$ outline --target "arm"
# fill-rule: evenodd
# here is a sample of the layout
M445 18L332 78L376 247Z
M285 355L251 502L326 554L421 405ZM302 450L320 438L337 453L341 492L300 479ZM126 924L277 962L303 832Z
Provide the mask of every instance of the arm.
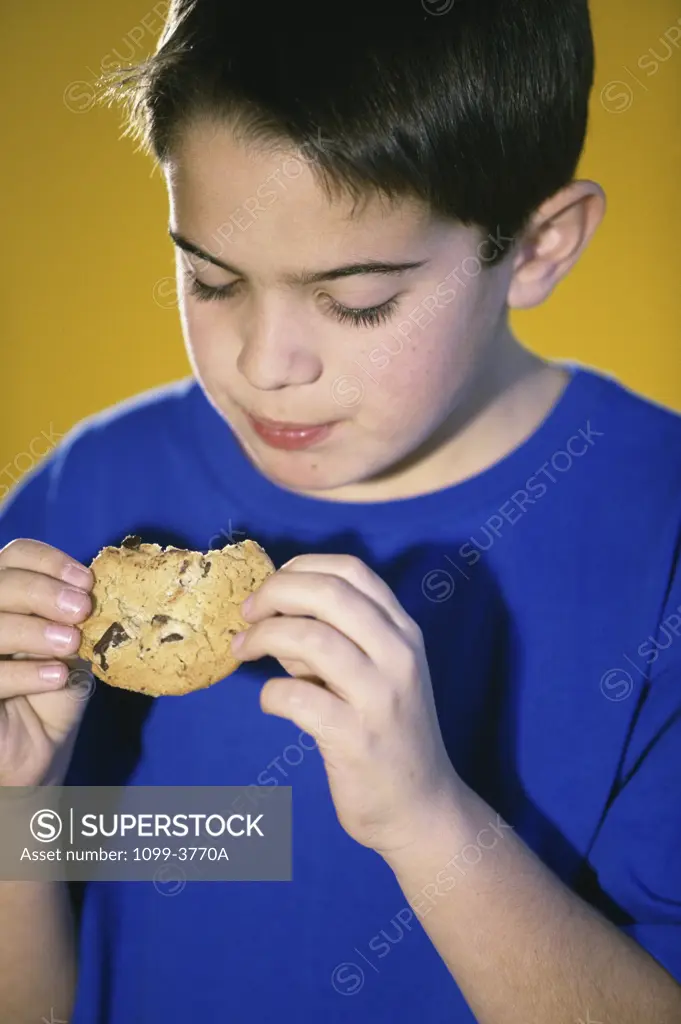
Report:
M0 1019L7 1024L39 1023L44 1019L49 1022L68 1021L72 1010L76 981L76 961L74 928L66 883L10 882L0 881Z
M681 924L681 873L678 855L681 833L677 786L681 732L678 681L681 669L672 663L654 680L649 701L641 709L618 788L589 853L589 865L604 892L632 923L621 930L567 888L457 775L447 754L437 719L422 635L383 581L357 559L335 555L305 555L291 560L242 605L242 615L254 624L231 643L242 661L272 655L297 678L270 678L261 691L262 710L288 718L318 739L340 823L355 840L377 851L393 870L408 899L481 1024L679 1024L681 1016Z
M681 1020L681 987L645 950L572 892L533 853L483 800L459 782L443 812L420 829L420 837L408 846L385 857L421 923L456 980L480 1024L528 1024L545 1021L590 1024L672 1024Z
M67 882L0 881L0 1020L5 1024L37 1024L44 1020L53 1024L70 1019L75 996L77 969L75 924ZM0 785L62 785L76 738L77 726L85 705L57 693L39 694L40 687L27 676L32 667L26 661L16 664L3 660L0 665ZM46 537L45 514L50 477L49 464L45 464L18 486L0 509L0 550L16 536ZM39 754L27 737L43 737L45 727L50 737L50 746L42 744ZM0 624L0 653L16 650ZM22 689L34 693L31 713L23 696L7 697L15 690L20 693ZM0 585L0 609L7 603L2 597L8 589ZM41 698L45 703L45 718L41 718ZM14 714L7 713L4 704L12 705ZM16 727L22 723L26 725L26 734ZM22 767L16 770L17 759Z

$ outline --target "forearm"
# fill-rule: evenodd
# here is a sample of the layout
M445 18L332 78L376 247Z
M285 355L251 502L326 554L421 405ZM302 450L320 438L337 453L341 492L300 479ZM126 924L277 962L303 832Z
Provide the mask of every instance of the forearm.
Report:
M566 887L512 831L485 802L464 786L423 837L401 851L385 856L408 899L481 1024L534 1024L550 1020L558 1024L575 1024L600 1021L604 1024L674 1024L681 1019L681 987L650 955Z
M69 1020L74 999L76 976L76 957L73 922L66 884L54 882L5 882L0 882L0 1020L5 1024L38 1024L42 1020Z

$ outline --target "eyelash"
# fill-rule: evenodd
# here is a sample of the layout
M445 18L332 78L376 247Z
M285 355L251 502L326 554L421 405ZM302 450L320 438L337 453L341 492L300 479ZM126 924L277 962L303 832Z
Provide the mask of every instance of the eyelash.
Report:
M398 305L398 297L394 297L381 305L355 309L343 306L333 300L329 300L334 314L340 323L349 323L358 327L374 327L389 320ZM191 294L199 301L217 301L230 298L239 282L233 282L220 286L207 286L192 274L187 273Z

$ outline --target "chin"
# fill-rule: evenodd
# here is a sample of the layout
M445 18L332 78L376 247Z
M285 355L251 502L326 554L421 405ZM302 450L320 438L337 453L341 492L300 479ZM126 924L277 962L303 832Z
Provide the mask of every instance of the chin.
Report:
M278 457L259 456L254 460L258 469L273 482L286 488L303 491L325 491L356 482L358 474L343 470L337 465L326 463L322 453L316 456L309 455L305 458L285 459Z
M304 492L324 492L359 483L371 476L371 469L325 451L285 453L248 445L247 454L258 470L272 482L287 489Z

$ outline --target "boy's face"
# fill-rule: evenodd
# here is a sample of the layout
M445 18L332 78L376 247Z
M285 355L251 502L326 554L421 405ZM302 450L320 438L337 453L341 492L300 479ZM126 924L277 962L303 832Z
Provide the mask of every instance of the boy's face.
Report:
M508 259L493 269L487 265L503 238L483 238L480 231L434 220L424 208L409 200L391 207L376 196L351 216L352 199L329 200L302 154L241 144L228 127L197 120L185 132L166 170L173 233L233 269L223 269L178 247L178 293L186 344L197 377L260 471L284 487L342 498L348 492L357 500L357 484L378 476L388 480L448 435L448 422L487 374L506 335L506 298L512 271ZM297 281L293 278L368 262L419 265L393 273L355 273L334 278ZM298 426L332 425L317 434L259 431L250 416ZM380 497L381 480L366 488L373 501ZM355 322L352 311L384 308ZM192 291L191 276L198 278L200 294Z

